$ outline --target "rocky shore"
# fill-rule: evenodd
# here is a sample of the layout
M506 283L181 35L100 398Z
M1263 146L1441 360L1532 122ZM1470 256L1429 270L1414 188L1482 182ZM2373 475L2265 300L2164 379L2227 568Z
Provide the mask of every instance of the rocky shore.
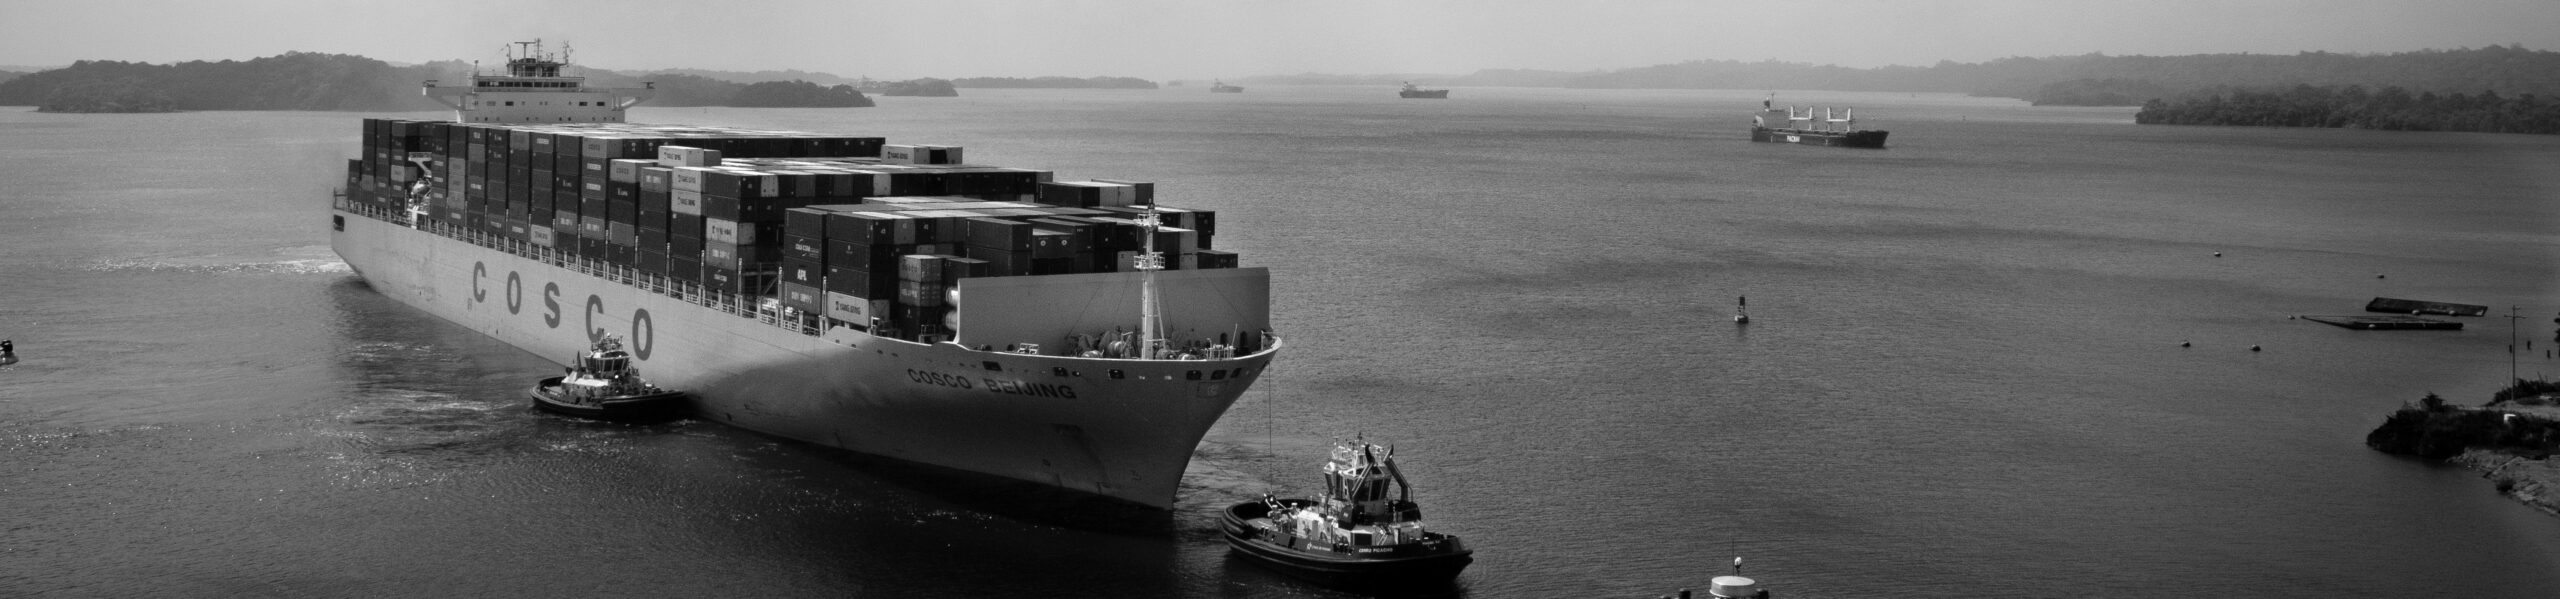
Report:
M2383 452L2446 462L2478 471L2491 480L2498 492L2553 516L2560 516L2560 462L2551 458L2560 448L2560 392L2549 382L2521 381L2484 406L2470 407L2451 405L2433 394L2398 409L2367 437L2367 446Z

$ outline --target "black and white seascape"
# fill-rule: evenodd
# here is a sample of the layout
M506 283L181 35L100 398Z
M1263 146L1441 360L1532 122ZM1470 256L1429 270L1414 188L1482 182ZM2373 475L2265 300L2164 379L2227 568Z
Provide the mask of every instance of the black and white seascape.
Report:
M1748 143L1735 116L1758 105L1755 92L1474 90L1466 103L1381 103L1354 89L1281 87L1225 99L1171 91L986 91L956 102L888 98L880 110L637 109L634 120L856 133L963 146L986 162L1161 182L1166 195L1220 212L1236 232L1217 241L1274 270L1275 317L1294 349L1201 445L1171 514L1115 511L691 421L635 426L584 422L529 410L522 386L558 366L388 301L343 267L326 247L326 192L357 129L343 113L207 112L113 117L0 112L7 180L5 327L23 361L0 370L0 448L9 458L0 588L42 596L705 596L1330 596L1231 557L1216 535L1216 509L1271 489L1302 494L1335 435L1395 443L1439 530L1464 535L1479 554L1455 590L1468 597L1645 596L1698 587L1743 554L1749 573L1784 595L2154 596L2201 587L2254 596L2329 596L2416 585L2467 597L2531 597L2559 582L2560 522L2496 495L2474 474L2366 451L2360 440L2389 408L2427 393L2484 397L2508 371L2505 323L2474 319L2460 332L2363 333L2287 319L2292 314L2351 312L2372 296L2443 297L2550 313L2550 178L2560 145L2538 136L2132 126L2124 109L2043 108L1956 95L1856 95L1896 121L1896 146L1881 152ZM1750 297L1750 324L1730 321L1736 296ZM2555 368L2536 351L2527 374Z
M2560 588L2560 518L2505 496L2478 472L2367 449L2365 438L2394 409L2429 395L2476 406L2511 378L2560 376L2560 135L2377 130L2393 118L2451 114L2422 106L2413 94L2335 90L2248 66L2352 63L2392 52L2412 82L2560 58L2549 2L0 4L0 99L80 59L69 113L0 105L0 597L1361 597L1306 583L1232 552L1219 530L1222 509L1319 491L1318 469L1339 442L1391 446L1431 529L1475 552L1453 584L1408 594L1481 598L1659 597L1741 570L1776 597L2551 597ZM454 112L360 103L369 85L415 94L415 81L377 75L432 60L496 64L512 42L574 43L579 67L863 80L806 87L842 107L742 108L684 95L726 87L670 76L630 122L877 137L965 149L966 162L1052 171L1060 180L1147 180L1161 204L1216 212L1215 247L1270 272L1270 323L1288 344L1192 453L1169 511L799 443L693 418L635 424L535 410L525 390L567 355L535 355L387 297L330 248L331 189L345 184L364 118L450 119ZM2138 125L2118 106L2037 106L1946 82L2020 67L2203 56L2278 85L2267 96L2400 102L2320 129L2196 100L2175 117L2286 126ZM1752 142L1754 115L1853 106L1883 149ZM2300 318L2355 314L2379 296L2492 306L2457 330L2355 331ZM2440 91L2426 107L2469 106L2433 123L2559 112L2533 72ZM176 108L168 93L214 90L271 104ZM372 65L299 79L242 74L296 59L307 65ZM224 87L158 64L239 59ZM2045 92L2086 98L2158 82L2087 79ZM1695 73L1802 85L1702 85ZM1031 77L1074 76L1083 88L1022 87Z

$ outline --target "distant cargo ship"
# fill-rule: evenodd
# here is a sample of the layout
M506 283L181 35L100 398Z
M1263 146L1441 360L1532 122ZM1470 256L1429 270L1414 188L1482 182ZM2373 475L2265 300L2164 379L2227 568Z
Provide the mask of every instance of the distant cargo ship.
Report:
M475 74L464 87L426 83L423 92L456 110L452 123L365 119L362 157L348 161L346 187L332 206L332 247L375 291L545 358L574 355L613 334L655 383L690 392L689 410L699 418L793 439L1168 508L1197 441L1264 371L1282 344L1269 328L1269 273L1212 248L1216 213L1157 205L1150 182L1056 181L1050 172L964 164L961 147L886 144L884 138L624 122L627 108L649 98L651 89L596 89L560 72L567 60L530 42L503 74Z
M1242 93L1245 89L1242 87L1223 83L1222 81L1213 80L1213 83L1209 90L1213 93Z
M1813 109L1809 108L1799 115L1793 106L1782 108L1772 107L1772 100L1764 100L1764 110L1755 115L1750 137L1756 142L1773 142L1861 148L1883 148L1889 132L1882 130L1863 130L1856 127L1853 108L1841 113L1835 117L1831 109L1823 108L1821 118L1817 120Z
M1422 89L1407 81L1399 92L1400 98L1413 99L1446 99L1450 90L1446 89Z

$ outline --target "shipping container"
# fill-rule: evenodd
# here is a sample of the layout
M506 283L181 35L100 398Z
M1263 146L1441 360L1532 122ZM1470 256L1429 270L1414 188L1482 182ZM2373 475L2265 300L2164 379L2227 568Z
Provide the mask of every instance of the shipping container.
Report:
M1111 184L1124 185L1131 188L1130 204L1139 205L1154 204L1154 191L1155 183L1129 180L1105 179L1094 179L1093 182Z
M915 165L942 165L959 164L963 162L962 148L954 146L905 144L884 144L881 149L880 159L883 163Z
M819 261L786 256L777 263L781 281L804 284L813 287L821 287L825 272L823 265Z
M1083 222L1062 217L1031 219L1027 221L1039 229L1062 232L1068 236L1068 245L1071 251L1079 253L1089 253L1096 249L1094 232L1097 228L1096 224L1089 222Z
M705 167L721 165L722 154L719 150L675 145L663 145L657 148L657 162L662 165L673 167Z
M654 227L644 225L636 227L639 248L646 250L652 250L662 252L668 251L669 237L668 231L662 227Z
M678 213L671 213L668 218L668 229L673 236L688 236L698 239L703 238L705 229L703 225L703 216Z
M687 282L699 282L702 270L702 266L698 255L690 255L671 252L668 255L668 265L664 272L670 279Z
M1195 253L1197 260L1197 267L1203 269L1234 268L1240 268L1239 255L1234 252L1215 250L1200 250Z
M1030 251L1010 251L971 246L966 249L966 257L984 261L984 276L998 277L1017 276L1024 276L1032 274L1033 258Z
M885 318L892 309L894 301L890 299L868 299L829 290L826 294L828 304L825 313L827 317L846 322L858 327L867 328Z
M825 239L830 242L845 242L861 245L897 245L896 237L898 216L873 212L840 212L830 211L826 216Z
M990 276L991 265L987 260L948 255L943 255L943 283L953 289L957 289L960 280L964 279Z
M873 270L828 266L824 270L824 286L826 290L859 298L887 300L895 297L898 280L895 270Z
M825 264L827 255L826 244L823 238L785 233L782 246L784 259L803 259L821 265Z
M972 218L962 221L966 229L966 242L972 246L1005 251L1030 251L1033 247L1034 225L1027 222L994 218Z
M940 282L943 278L944 259L941 255L919 254L899 256L899 274L901 282Z
M894 273L897 269L897 257L914 252L914 246L885 245L868 245L850 242L828 240L824 242L825 251L822 264L833 266Z
M940 281L937 270L936 279L928 281L902 280L898 282L898 305L932 308L946 307L946 292L948 287Z
M668 192L673 191L672 182L672 169L654 165L654 163L647 163L637 169L637 177L643 191Z
M781 303L786 307L810 313L823 314L827 308L824 292L815 286L796 283L785 280L779 286Z
M698 217L704 214L702 206L703 197L698 190L676 190L670 192L670 212L675 214L690 215Z
M773 188L779 185L775 176L761 171L717 169L698 170L700 178L699 189L706 196L722 196L734 198L753 198L774 197Z
M1030 252L1035 260L1070 258L1076 251L1072 243L1072 236L1065 232L1052 230L1032 229Z
M655 161L630 159L610 159L607 163L608 174L607 179L613 182L620 182L637 184L641 182L640 172L643 166L654 165ZM595 158L589 158L590 161L603 160Z
M664 275L669 264L670 256L662 250L644 247L637 249L635 254L634 267L645 273Z
M741 240L739 223L729 219L706 217L704 221L704 239L708 241L732 244L752 243L751 239Z

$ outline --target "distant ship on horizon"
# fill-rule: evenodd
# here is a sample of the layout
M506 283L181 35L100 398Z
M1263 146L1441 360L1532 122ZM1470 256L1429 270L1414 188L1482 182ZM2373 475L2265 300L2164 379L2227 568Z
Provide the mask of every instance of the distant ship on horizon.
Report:
M1808 108L1799 114L1793 106L1782 108L1774 107L1772 99L1764 99L1764 109L1755 115L1751 132L1752 142L1794 143L1827 146L1882 149L1888 135L1888 131L1857 129L1852 108L1835 115L1830 108L1822 108L1821 118L1817 120L1813 108ZM1784 126L1772 126L1782 122Z
M1447 99L1450 89L1422 89L1409 82L1405 82L1399 93L1399 98L1412 99Z

